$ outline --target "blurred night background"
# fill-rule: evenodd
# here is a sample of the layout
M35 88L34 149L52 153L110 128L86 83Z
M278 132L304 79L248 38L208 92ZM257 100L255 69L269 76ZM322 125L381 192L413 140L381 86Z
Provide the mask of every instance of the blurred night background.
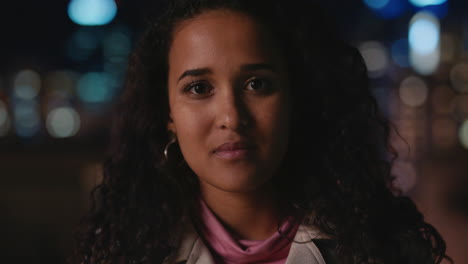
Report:
M71 250L73 230L88 206L89 191L100 179L100 163L104 157L107 144L111 109L120 93L128 56L143 27L149 2L159 2L144 0L52 0L45 1L23 0L4 0L0 5L0 254L3 263L64 263ZM426 219L438 229L447 242L448 254L458 263L468 263L468 0L320 0L323 6L337 22L338 29L343 38L360 50L366 62L373 89L382 110L392 121L405 141L394 135L393 142L400 155L393 169L404 195L410 196L425 215Z

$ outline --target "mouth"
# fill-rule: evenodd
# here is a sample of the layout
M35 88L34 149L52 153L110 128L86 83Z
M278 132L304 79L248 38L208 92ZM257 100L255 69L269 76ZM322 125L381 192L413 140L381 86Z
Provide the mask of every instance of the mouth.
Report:
M220 158L227 160L234 160L245 159L249 157L251 155L255 148L256 147L252 144L243 141L241 142L227 142L221 145L213 151L214 155Z

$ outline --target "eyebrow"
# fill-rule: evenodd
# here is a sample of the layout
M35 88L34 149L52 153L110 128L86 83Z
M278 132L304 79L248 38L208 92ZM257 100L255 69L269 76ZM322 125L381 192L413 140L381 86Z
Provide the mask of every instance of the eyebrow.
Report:
M186 71L179 77L178 81L179 81L187 76L198 76L206 74L210 74L212 73L211 69L207 68L198 68L196 69L191 69Z
M245 64L240 67L241 72L242 71L250 71L265 70L269 70L276 73L276 69L271 65L266 63L255 63L253 64ZM198 76L212 73L212 70L209 68L197 68L195 69L191 69L184 72L182 74L178 79L178 81L188 76Z

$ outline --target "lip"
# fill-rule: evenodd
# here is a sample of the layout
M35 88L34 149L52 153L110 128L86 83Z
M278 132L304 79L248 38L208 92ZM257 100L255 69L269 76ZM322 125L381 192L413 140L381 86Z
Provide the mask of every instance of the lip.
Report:
M213 152L215 155L221 158L230 160L243 159L247 158L250 155L254 148L254 144L249 143L245 141L239 141L235 142L226 142L216 148Z

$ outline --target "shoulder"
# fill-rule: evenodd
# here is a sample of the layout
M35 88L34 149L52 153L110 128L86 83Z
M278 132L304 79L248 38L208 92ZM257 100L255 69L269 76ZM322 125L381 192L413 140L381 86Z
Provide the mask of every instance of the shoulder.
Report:
M295 264L299 263L304 264L328 264L339 263L328 260L328 254L322 255L321 251L323 247L322 242L328 239L316 229L310 226L301 225L295 235L287 260L285 264ZM214 264L215 262L209 250L192 225L188 225L182 234L176 252L165 259L164 264L200 263L207 264ZM324 259L325 256L327 260Z
M179 234L179 238L176 245L177 250L166 258L163 264L175 264L194 263L213 264L215 263L210 252L200 237L192 224L186 224L183 229L183 231Z

